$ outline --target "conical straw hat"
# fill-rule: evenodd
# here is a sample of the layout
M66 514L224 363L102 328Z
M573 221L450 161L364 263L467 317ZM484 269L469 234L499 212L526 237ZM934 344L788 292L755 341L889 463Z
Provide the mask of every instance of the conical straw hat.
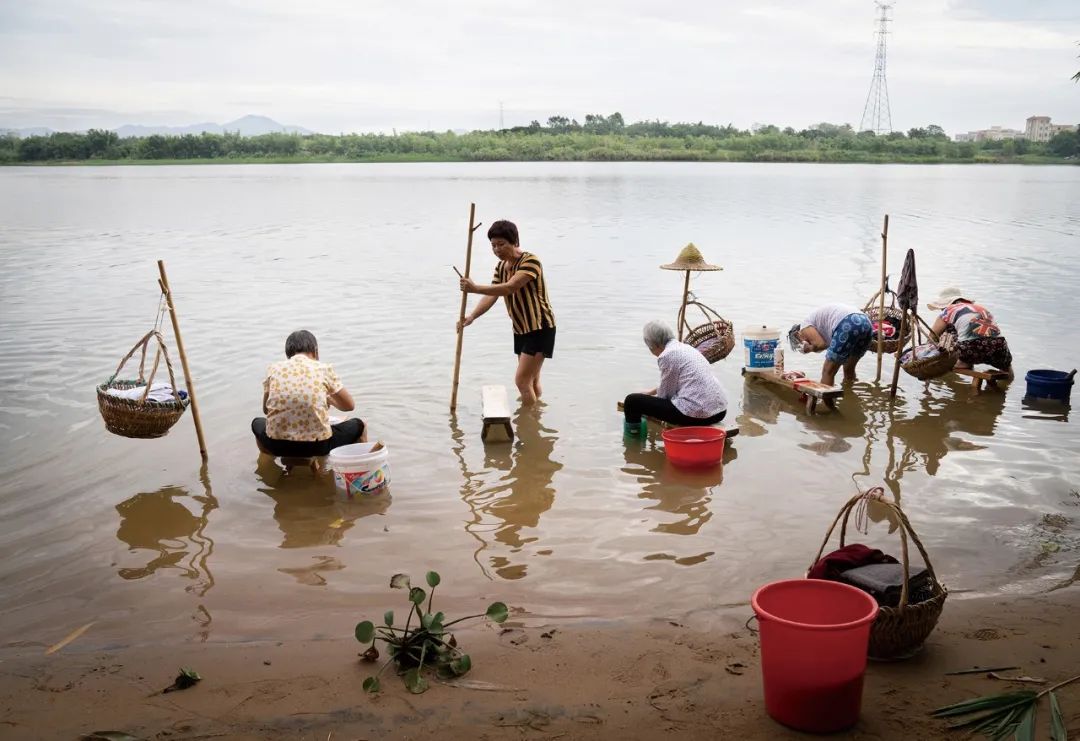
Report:
M683 271L716 271L724 269L719 266L707 263L699 250L692 242L683 248L674 262L668 264L660 265L661 269Z

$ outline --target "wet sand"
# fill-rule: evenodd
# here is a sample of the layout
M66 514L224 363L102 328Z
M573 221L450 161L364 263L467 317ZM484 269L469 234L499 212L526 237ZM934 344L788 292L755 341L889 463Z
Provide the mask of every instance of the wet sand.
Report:
M744 626L749 607L728 609L708 632L674 620L580 625L536 624L527 618L502 626L477 626L458 634L475 665L461 687L434 682L426 695L413 696L391 675L378 696L368 698L359 686L373 665L359 663L355 641L216 643L81 652L78 640L48 657L40 645L10 650L0 664L0 737L24 739L76 738L92 730L121 730L146 739L476 739L701 739L705 738L778 739L808 737L777 725L764 714L756 636ZM1080 667L1080 636L1075 628L1080 589L1072 585L1039 597L950 598L938 627L921 653L905 662L869 664L861 720L853 730L833 737L860 739L934 739L950 737L943 724L926 716L929 709L977 695L1031 686L994 681L982 675L945 676L945 672L979 667L1020 666L1014 673L1061 681ZM164 695L152 694L170 684L179 665L195 667L205 679L193 688ZM1080 733L1080 684L1062 690L1060 698L1069 730Z

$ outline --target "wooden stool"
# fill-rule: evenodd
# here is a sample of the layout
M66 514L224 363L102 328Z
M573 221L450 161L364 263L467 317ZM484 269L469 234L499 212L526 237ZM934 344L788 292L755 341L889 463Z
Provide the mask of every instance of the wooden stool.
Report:
M974 369L962 369L954 368L953 372L958 375L968 377L972 379L971 385L975 394L982 392L984 381L987 389L999 390L998 381L1009 381L1009 373L1002 371L993 370L989 371L978 371Z
M786 379L774 371L756 372L748 372L745 366L741 371L743 376L748 378L752 377L766 383L794 390L806 396L806 403L805 407L808 414L812 415L816 413L816 408L819 401L823 402L828 409L835 409L836 400L843 396L843 388L838 386L829 386L813 381L805 379Z
M511 442L514 436L509 409L508 397L505 387L500 385L482 386L482 403L483 425L481 435L482 440L486 441L490 427L494 425L502 425Z
M642 413L643 418L649 421L654 425L658 426L662 429L676 429L678 426ZM723 428L721 423L711 425L702 425L700 426L719 427L725 430L725 440L729 440L739 435L739 427ZM624 412L624 402L620 401L617 404L617 411Z

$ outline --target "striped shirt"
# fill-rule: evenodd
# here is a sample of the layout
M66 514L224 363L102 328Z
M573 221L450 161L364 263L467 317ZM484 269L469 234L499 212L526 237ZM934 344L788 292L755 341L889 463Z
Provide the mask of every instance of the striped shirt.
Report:
M499 284L509 282L519 270L533 277L514 293L504 297L508 313L512 321L514 334L522 334L555 327L555 318L548 298L542 265L538 257L531 253L525 251L509 269L503 260L498 263L494 271L493 284Z

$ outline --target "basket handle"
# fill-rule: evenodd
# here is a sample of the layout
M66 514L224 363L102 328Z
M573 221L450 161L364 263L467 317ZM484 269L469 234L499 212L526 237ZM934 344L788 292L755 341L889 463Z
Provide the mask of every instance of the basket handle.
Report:
M700 309L705 318L706 322L711 323L723 319L716 310L699 301L695 298L687 302L686 307L695 306ZM687 319L684 311L682 317L682 324L688 329L692 329Z
M124 366L137 350L142 349L138 379L140 383L145 383L146 387L140 402L145 403L152 382L159 366L160 357L164 356L174 397L178 403L182 403L176 383L174 372L163 337L159 331L153 330L142 337L123 358L109 381L116 379ZM147 348L151 338L156 339L158 346L155 354L155 358L149 379L144 379L144 371Z
M925 548L899 504L883 499L881 487L877 487L865 493L860 493L852 497L841 509L828 530L816 556L808 568L807 573L823 556L825 548L838 524L841 524L840 537L840 548L844 547L847 526L852 510L862 500L879 502L897 517L901 525L899 529L901 541L903 576L899 608L902 612L908 605L909 597L910 563L909 559L908 536L913 540L934 583L939 583L931 561Z
M879 298L882 292L880 288L867 302L864 306L862 311L865 313L875 306L875 303ZM885 291L889 298L889 308L896 308L897 297L895 292L886 287Z

